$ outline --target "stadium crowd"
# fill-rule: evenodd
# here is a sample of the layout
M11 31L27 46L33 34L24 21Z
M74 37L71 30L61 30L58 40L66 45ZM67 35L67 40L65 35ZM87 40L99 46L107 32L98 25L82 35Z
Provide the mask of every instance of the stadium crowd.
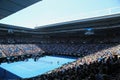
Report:
M2 54L1 57L15 56L18 55L28 54L32 54L42 52L42 50L40 48L33 44L0 44L0 53Z
M42 75L28 79L29 80L33 79L34 80L120 80L120 72L116 72L119 71L120 63L120 57L119 59L120 53L120 47L119 43L120 38L110 38L98 39L96 38L93 42L93 39L85 38L87 39L78 39L77 40L72 39L67 42L63 40L55 40L52 42L53 40L39 43L37 42L33 44L32 44L28 42L27 44L28 39L26 39L22 41L22 39L19 41L24 42L24 41L27 43L23 44L15 44L16 42L13 44L12 43L8 44L0 44L0 63L2 62L1 59L4 60L3 57L5 57L5 61L11 60L10 61L12 62L21 60L25 60L28 58L36 57L34 58L36 62L37 58L43 55L44 54L40 54L43 53L47 55L55 55L72 56L79 57L77 60L71 63L65 64L63 66L52 71ZM13 43L15 41L14 39ZM15 40L18 41L20 40ZM35 55L36 54L38 55Z
M103 50L96 52L93 54L88 55L80 58L77 60L71 63L66 64L61 67L54 70L45 74L35 77L28 79L25 80L29 80L33 79L38 80L120 80L120 45L116 45L118 46L113 47Z
M38 39L30 39L24 38L26 39L20 38L21 39L17 38L13 39L8 38L7 41L10 43L5 42L5 43L1 41L4 41L3 38L0 38L0 57L16 56L17 55L32 54L36 53L47 52L45 53L49 55L54 54L61 55L76 56L80 56L78 57L93 53L99 50L105 49L109 47L111 47L117 45L120 41L119 42L120 38L120 37L115 37L111 39L112 38L103 39L105 38L96 39L98 38L92 39L94 38L86 37L88 38L77 39L79 38L68 39L70 40L64 39L57 39L51 40L53 39L41 41L38 42ZM34 42L35 43L31 43L30 41Z
M46 54L51 55L64 55L77 57L81 57L87 55L92 54L100 50L109 48L110 47L117 45L118 44L104 44L106 43L102 44L94 44L96 43L92 44L80 44L66 43L68 44L64 43L53 43L51 44L40 44L38 45L40 48L46 52Z
M21 61L22 59L22 61L27 59L30 58L34 58L36 62L36 58L42 56L42 54L45 52L42 50L34 44L0 44L0 63L6 62L11 63L9 62Z

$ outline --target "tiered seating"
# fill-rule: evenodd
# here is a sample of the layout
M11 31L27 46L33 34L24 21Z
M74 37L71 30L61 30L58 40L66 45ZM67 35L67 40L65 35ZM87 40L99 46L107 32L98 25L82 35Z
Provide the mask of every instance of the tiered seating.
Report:
M99 51L95 53L78 59L78 60L71 63L66 64L59 68L47 73L48 74L44 74L36 77L30 78L30 79L43 80L118 80L120 79L119 75L120 77L120 55L119 50L120 52L120 46L114 46L116 47L112 47L104 50ZM28 79L26 79L26 80L30 80Z

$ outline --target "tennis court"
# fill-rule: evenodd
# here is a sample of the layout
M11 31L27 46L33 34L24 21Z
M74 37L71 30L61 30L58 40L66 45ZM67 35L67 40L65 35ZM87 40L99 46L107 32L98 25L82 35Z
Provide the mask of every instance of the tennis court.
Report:
M75 58L60 57L58 56L46 56L39 58L39 60L35 62L34 59L29 59L29 60L25 62L25 61L16 62L8 64L9 63L2 63L0 66L2 68L12 73L13 74L14 74L22 78L28 78L43 74L44 73L45 73L61 66L66 63L75 61L77 59Z

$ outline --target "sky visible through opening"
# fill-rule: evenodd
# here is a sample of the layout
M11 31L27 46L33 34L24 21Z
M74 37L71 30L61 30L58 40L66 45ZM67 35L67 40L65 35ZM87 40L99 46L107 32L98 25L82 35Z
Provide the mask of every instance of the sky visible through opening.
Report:
M39 2L32 5L9 16L5 18L0 20L0 23L11 24L13 25L25 27L32 28L40 26L52 24L56 23L69 21L81 19L93 17L101 16L105 15L116 14L120 13L120 0L43 0Z

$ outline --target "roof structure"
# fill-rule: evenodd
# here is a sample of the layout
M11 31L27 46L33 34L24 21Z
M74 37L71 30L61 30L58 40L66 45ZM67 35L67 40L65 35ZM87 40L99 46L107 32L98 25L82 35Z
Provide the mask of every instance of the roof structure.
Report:
M107 32L111 33L109 32L119 32L120 28L120 14L112 14L114 15L110 15L98 17L91 18L78 20L71 21L59 23L48 25L36 27L35 29L26 28L18 26L11 25L5 24L0 23L0 31L4 31L5 32L6 30L6 34L9 30L12 30L15 34L16 32L19 33L17 32L23 33L40 34L51 35L55 35L59 36L56 34L66 35L63 33L66 33L68 35L78 34L78 33L82 35L86 35L86 32L92 32L92 30L95 34L102 34ZM39 1L42 1L40 0L0 0L0 19L2 19L14 13L31 5Z
M73 37L73 35L77 36L92 35L104 35L116 33L118 34L119 33L120 35L120 23L119 25L120 21L120 14L113 14L115 15L104 16L100 17L92 18L81 20L72 21L68 22L60 23L54 25L53 23L53 25L49 25L45 27L33 29L21 27L20 26L16 26L7 24L4 24L0 23L0 30L2 33L3 35L3 32L7 34L9 30L11 30L15 33L14 34L20 33L21 34L32 34L53 36L67 36L72 35Z
M53 32L51 33L56 32L58 33L59 32L66 32L73 31L71 32L75 31L79 31L87 28L102 29L103 27L103 29L107 28L105 29L115 27L120 27L119 22L120 24L120 14L112 14L114 15L110 15L98 17L91 18L78 20L71 21L59 23L48 25L36 27L35 30L42 32L47 32L48 33Z
M2 19L16 12L29 6L39 1L42 1L40 0L0 0L0 19Z
M111 15L103 16L97 17L89 18L77 20L70 21L58 23L48 25L40 26L36 27L36 29L46 28L50 27L48 28L52 27L50 28L54 27L57 27L70 24L81 23L86 22L84 23L88 22L93 21L93 22L97 20L97 21L100 20L112 18L115 18L120 17L120 14L115 14Z
M19 26L12 25L0 23L0 29L5 29L9 30L7 29L19 30L33 30L31 28L27 28Z

